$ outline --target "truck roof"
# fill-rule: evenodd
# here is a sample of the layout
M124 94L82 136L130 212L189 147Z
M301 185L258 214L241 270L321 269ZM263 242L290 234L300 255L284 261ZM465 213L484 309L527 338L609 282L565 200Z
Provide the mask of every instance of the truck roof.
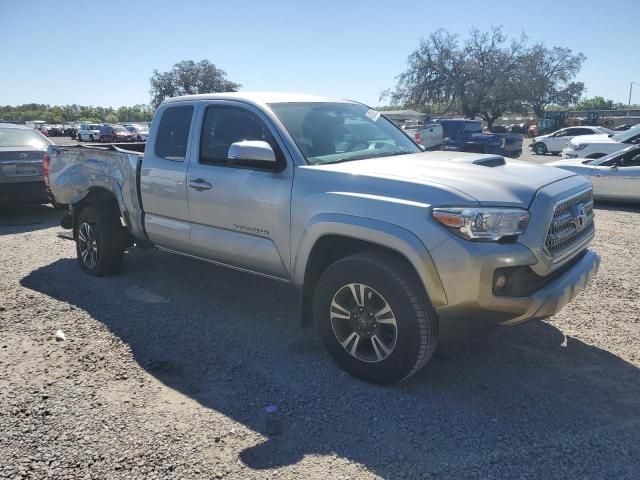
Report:
M305 94L282 92L223 92L225 93L202 94L181 96L166 99L163 103L170 103L186 101L203 100L237 100L263 104L276 103L316 102L327 102L358 103L348 100Z

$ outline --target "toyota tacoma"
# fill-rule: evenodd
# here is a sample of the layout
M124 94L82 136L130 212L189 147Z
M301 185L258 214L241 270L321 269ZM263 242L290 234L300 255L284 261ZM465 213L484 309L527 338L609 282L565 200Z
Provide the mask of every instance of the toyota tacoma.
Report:
M95 276L118 273L127 247L152 247L292 284L299 290L302 324L314 326L332 359L353 376L375 383L394 383L415 374L430 359L441 336L457 332L479 332L554 315L582 289L597 271L600 257L588 247L595 233L591 183L568 171L511 160L495 155L443 151L426 152L380 113L358 102L295 94L245 92L178 97L166 100L156 111L146 143L124 147L50 146L45 160L49 186L57 201L70 207L61 224L73 231L80 268Z

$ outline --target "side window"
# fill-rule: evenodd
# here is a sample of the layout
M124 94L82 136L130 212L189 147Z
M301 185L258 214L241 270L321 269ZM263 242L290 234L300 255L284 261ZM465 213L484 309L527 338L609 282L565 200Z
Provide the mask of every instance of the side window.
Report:
M640 165L640 154L636 151L630 156L625 158L625 159L622 165L624 167L639 167Z
M233 167L245 167L265 169L264 164L259 162L253 164L247 161L241 161L228 159L228 152L231 144L245 140L264 141L270 144L274 151L277 160L276 164L268 168L268 170L281 170L286 164L282 151L267 127L258 116L251 112L242 108L222 106L210 106L206 109L202 130L200 145L200 163L204 164L221 165Z
M558 137L563 137L567 135L568 129L564 129L559 131L553 136Z
M157 133L155 148L155 154L166 159L176 161L184 161L186 154L189 134L193 113L193 106L177 106L167 108L163 113Z
M604 133L602 132L596 132L586 128L578 128L577 127L575 135L591 135L599 133Z

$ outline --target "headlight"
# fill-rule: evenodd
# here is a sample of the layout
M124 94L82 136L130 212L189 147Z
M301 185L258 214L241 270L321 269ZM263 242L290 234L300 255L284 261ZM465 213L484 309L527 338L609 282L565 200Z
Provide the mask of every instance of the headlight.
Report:
M468 208L449 207L445 208L433 208L432 217L451 231L468 240L487 241L497 241L505 237L521 235L526 229L530 215L527 210L511 208Z

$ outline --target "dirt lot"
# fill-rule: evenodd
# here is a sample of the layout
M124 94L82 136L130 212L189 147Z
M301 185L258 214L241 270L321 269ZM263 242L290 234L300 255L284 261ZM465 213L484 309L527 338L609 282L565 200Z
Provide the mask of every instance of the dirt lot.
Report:
M73 243L57 237L59 213L45 206L0 211L0 477L13 478L463 478L640 478L640 236L640 210L608 205L597 209L597 235L593 246L602 256L602 268L594 282L569 306L553 319L528 323L484 342L444 345L425 369L404 385L381 388L353 380L332 364L311 332L299 329L297 294L283 285L155 251L129 251L122 275L98 279L79 273ZM275 403L281 411L283 434L267 435L263 407ZM56 330L62 329L67 340L55 341Z

